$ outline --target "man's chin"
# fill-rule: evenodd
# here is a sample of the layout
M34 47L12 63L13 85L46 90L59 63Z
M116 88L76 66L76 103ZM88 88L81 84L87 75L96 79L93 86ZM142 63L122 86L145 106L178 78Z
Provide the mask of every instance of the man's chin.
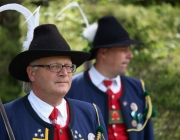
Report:
M66 85L67 86L58 86L54 89L56 93L63 93L61 94L66 93L69 91L70 87Z
M119 73L119 75L122 75L126 73L127 69L123 69L125 70L121 70Z

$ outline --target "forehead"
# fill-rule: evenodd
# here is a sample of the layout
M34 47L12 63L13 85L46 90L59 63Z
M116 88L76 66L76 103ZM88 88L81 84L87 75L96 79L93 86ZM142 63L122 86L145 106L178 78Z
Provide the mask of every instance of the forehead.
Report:
M42 63L46 62L47 63L62 63L60 62L67 63L71 63L71 58L67 56L53 56L51 57L46 57L35 60L37 62Z
M104 48L103 49L107 50L108 55L109 53L112 54L114 53L115 54L119 52L121 52L125 50L129 50L130 48L130 46L118 46L120 47L116 47Z

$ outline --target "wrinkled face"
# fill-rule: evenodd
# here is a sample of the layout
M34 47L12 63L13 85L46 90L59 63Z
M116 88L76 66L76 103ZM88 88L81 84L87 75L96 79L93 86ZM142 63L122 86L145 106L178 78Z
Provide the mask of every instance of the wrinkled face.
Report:
M67 72L66 68L63 67L61 71L56 73L57 72L51 72L49 68L50 67L34 67L28 66L27 69L27 71L29 78L32 82L32 88L34 92L37 96L41 98L48 97L54 97L52 96L59 97L64 97L65 95L69 90L71 85L72 77L72 73L67 73ZM62 56L57 56L55 57L48 57L39 59L33 62L31 65L48 65L53 64L55 63L64 65L67 64L72 64L70 57Z
M133 57L133 55L130 49L130 46L126 46L124 47L118 47L106 48L106 50L104 54L104 63L105 61L104 65L106 65L105 68L107 73L110 73L112 77L114 77L118 75L124 74L126 72L128 65L130 61Z

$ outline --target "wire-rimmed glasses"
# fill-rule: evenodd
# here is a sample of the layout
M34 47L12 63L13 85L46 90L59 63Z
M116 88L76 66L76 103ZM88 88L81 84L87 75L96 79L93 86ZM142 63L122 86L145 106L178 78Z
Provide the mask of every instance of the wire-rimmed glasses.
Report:
M31 67L48 67L51 72L57 72L55 73L61 72L63 67L66 69L67 73L74 73L76 70L76 65L74 64L63 64L65 65L59 64L51 64L47 65L31 65Z

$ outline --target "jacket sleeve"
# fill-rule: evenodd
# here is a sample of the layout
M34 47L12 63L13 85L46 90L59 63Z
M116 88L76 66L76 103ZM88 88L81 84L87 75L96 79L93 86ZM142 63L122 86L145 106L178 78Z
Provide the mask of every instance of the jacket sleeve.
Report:
M144 134L145 138L145 139L150 140L154 140L155 139L154 136L153 125L151 117L148 121L148 122L145 128L145 133L144 131L145 135Z

